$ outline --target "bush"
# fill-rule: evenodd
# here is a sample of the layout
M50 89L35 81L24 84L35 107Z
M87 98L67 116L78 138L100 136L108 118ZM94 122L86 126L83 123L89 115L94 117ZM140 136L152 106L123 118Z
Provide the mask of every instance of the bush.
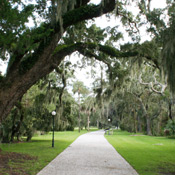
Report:
M169 136L170 134L170 130L168 129L164 129L164 134L165 136Z
M125 117L125 119L124 117L120 123L120 129L124 131L133 132L135 132L134 126L134 122L133 118L129 117Z
M66 130L69 131L74 131L74 127L70 125L71 126L67 126Z
M173 135L175 135L175 120L168 120L167 124L165 128L164 133L166 132L166 134ZM170 133L167 133L168 132Z

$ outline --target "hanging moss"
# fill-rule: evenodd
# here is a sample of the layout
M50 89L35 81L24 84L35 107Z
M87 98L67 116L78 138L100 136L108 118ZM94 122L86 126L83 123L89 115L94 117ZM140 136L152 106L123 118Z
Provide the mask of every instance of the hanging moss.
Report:
M40 43L39 47L35 53L29 56L26 56L22 61L19 70L20 74L24 74L25 73L32 68L34 64L38 61L39 57L42 53L45 48L50 42L54 33L53 29L50 29L50 26L47 24L42 24L41 27L34 31L34 35L36 35L35 42L36 40L40 41L41 39L41 45ZM68 25L81 20L80 17L81 15L83 19L84 18L82 14L87 13L87 15L91 14L94 15L93 13L97 12L96 11L94 8L94 5L87 5L89 6L84 6L72 11L68 12L67 12L65 16L63 16L64 22L64 26L68 26ZM75 47L77 47L78 43L75 45L60 45L55 49L54 54L59 52L61 51L68 52L66 51L72 52L70 51L75 50ZM60 29L59 25L57 25L56 31ZM94 47L94 45L89 45L90 47ZM95 11L93 12L92 13L92 8Z
M80 49L80 50L84 50L86 55L87 56L92 57L93 54L95 54L95 50L98 50L105 54L110 56L113 57L129 57L138 55L138 53L136 52L127 52L125 53L121 52L118 50L112 47L108 46L99 45L95 43L82 43L81 42L77 43L68 45L61 45L57 46L55 50L53 55L58 53L65 52L65 54L68 54ZM96 55L97 57L99 56L97 55ZM103 59L100 60L103 61Z
M87 43L87 48L92 49L98 49L99 47L99 45L95 43Z
M63 49L65 49L69 46L71 45L62 44L64 45L58 45L55 49L53 55L54 55L59 52Z
M104 46L100 45L100 51L102 51L102 52L107 54L108 55L115 57L119 57L120 56L120 52L116 49L109 46Z
M36 29L33 34L37 37L35 37L33 39L35 43L36 41L40 42L39 48L34 52L34 54L26 56L21 62L21 64L19 70L20 74L23 74L32 68L34 64L38 61L39 57L43 52L43 51L50 43L55 32L60 31L60 26L61 24L56 25L55 31L52 30L54 29L51 29L49 24L42 24L40 28ZM65 28L71 24L74 24L78 22L87 18L88 19L89 19L95 16L98 16L101 9L101 7L99 4L98 6L91 4L93 5L86 5L74 10L72 10L68 12L63 16L63 20L64 22L63 27ZM63 47L65 52L69 51L70 54L73 49L74 51L76 46L77 48L77 45L78 44L67 47L69 46L63 46L63 45L58 47L57 48L54 53L62 50L63 52ZM92 47L93 49L97 46L94 44L89 44L89 46L87 46L91 49ZM70 50L65 51L67 50L65 49L69 49ZM106 48L106 52L107 54L107 50Z
M163 34L163 38L164 44L163 42L162 57L162 63L164 72L168 79L169 80L167 80L170 87L170 89L174 96L175 92L175 59L175 20L173 17L170 27L165 30Z
M65 45L67 44L59 45L57 46L54 51L53 55L60 53L63 53L64 51L65 55L65 56L69 54L70 53L74 52L75 51L79 49L77 48L82 48L84 44L85 45L87 44L85 43L86 44L80 43L74 43L76 44ZM92 45L91 46L92 48Z

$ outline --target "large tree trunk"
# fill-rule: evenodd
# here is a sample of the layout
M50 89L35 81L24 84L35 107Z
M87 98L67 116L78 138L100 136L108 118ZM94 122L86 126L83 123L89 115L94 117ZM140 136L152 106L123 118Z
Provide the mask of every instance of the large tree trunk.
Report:
M142 108L144 113L144 116L146 120L146 129L147 135L152 135L151 126L151 120L149 116L147 110L148 112L148 105L147 104L145 105L140 97L136 96L141 105Z
M97 127L99 130L99 118L97 121Z
M54 35L56 36L52 39L52 43L46 48L44 50L39 59L34 65L32 68L22 75L20 74L19 70L21 65L19 64L16 69L12 69L10 70L12 71L8 72L3 84L0 84L0 123L6 117L17 102L18 100L22 98L22 97L31 86L36 83L39 79L43 77L49 73L54 69L53 65L54 63L58 65L60 65L59 64L63 58L59 56L58 60L54 61L53 58L52 54L57 44L58 36L59 35Z
M146 117L146 123L147 135L151 135L150 136L152 135L151 126L151 120L149 116L148 115L144 116Z
M142 128L140 116L137 116L138 126L138 132L142 132Z
M150 136L152 135L151 124L151 120L150 115L149 117L147 110L148 112L148 104L146 104L145 109L146 125L147 129L147 135L151 135Z
M12 143L14 140L14 138L15 134L20 135L17 133L19 133L24 117L24 110L22 106L22 104L21 104L17 105L17 107L18 108L20 115L20 119L16 127L15 125L12 126L11 141ZM18 142L19 141L19 137L17 137Z
M137 114L136 109L134 109L134 132L137 133L138 131L138 127Z
M58 43L62 36L62 32L60 31L60 27L57 27L53 33L51 33L48 39L47 47L45 43L48 38L43 38L42 41L37 41L41 43L40 44L39 48L35 54L31 58L31 60L27 60L27 64L33 64L32 67L26 70L25 67L21 67L21 61L24 55L16 55L15 61L8 72L6 76L0 83L0 124L5 119L18 100L26 93L26 91L40 79L52 71L55 67L59 65L62 60L67 55L71 54L74 50L63 50L57 54L53 54L56 47ZM101 4L96 6L85 5L88 1L84 0L84 6L80 6L80 8L76 6L77 9L67 12L63 17L63 26L64 32L66 28L76 23L96 17L100 16L103 14L113 11L115 7L115 0L105 0L103 3L104 5ZM19 73L21 68L23 69L23 73ZM33 61L36 63L31 63Z
M169 110L168 114L169 112L168 116L169 114L169 119L172 120L173 119L172 114L172 103L170 98L169 100L168 107Z
M162 126L162 114L160 114L160 116L158 120L157 127L157 131L158 135L161 135L163 133L161 132Z

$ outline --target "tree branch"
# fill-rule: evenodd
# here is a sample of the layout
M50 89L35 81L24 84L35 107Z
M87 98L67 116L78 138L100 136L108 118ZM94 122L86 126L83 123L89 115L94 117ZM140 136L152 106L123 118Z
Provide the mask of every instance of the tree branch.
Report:
M98 5L85 5L90 1L88 0L84 0L82 1L78 0L76 1L80 3L75 7L76 9L69 11L62 17L63 19L63 33L66 29L66 28L79 22L101 16L102 15L109 12L113 11L115 7L115 0L105 0L104 3L106 5L102 5L102 3ZM38 43L39 45L37 49L35 51L31 56L30 60L35 64L35 62L46 57L47 57L48 60L50 56L50 53L44 54L46 56L43 56L44 50L48 48L50 45L53 49L54 48L54 44L56 45L62 36L59 21L56 28L54 30L51 24L44 24L41 26L37 28L32 30L30 34L34 44ZM27 56L25 54L21 54L19 53L20 56L15 57L15 59L11 66L11 68L8 72L8 77L11 71L15 72L16 68L18 70L19 62ZM41 37L38 38L38 33ZM32 57L35 57L33 61ZM51 48L50 51L52 51Z
M153 120L159 116L162 110L161 106L160 109L160 110L151 117L151 120Z
M53 57L60 57L59 55L63 55L61 57L64 57L71 54L76 51L80 52L82 55L90 57L94 57L96 59L105 63L106 64L111 64L111 60L108 58L103 59L102 57L96 54L96 51L99 51L111 57L117 58L126 57L130 57L135 56L136 53L128 52L121 52L118 50L109 46L104 46L100 44L90 43L84 43L81 42L77 43L69 45L58 45L54 52Z
M88 2L90 2L90 0L77 0L75 7L75 8L79 8L81 6L87 5Z
M142 74L140 74L139 79L139 83L142 85L146 85L147 86L154 92L161 95L163 94L167 86L167 84L163 85L165 84L162 84L156 80L155 73L153 76L154 80L154 84L153 82L145 83L146 82L142 82L142 77L141 79ZM159 91L154 88L154 86L160 86L161 88L161 90Z
M80 8L76 9L73 10L66 13L63 17L63 27L66 28L71 25L78 23L78 22L94 18L94 17L98 17L102 15L110 12L114 10L115 8L115 0L104 0L103 5L102 2L98 5L89 5L81 6Z
M137 23L127 16L126 15L119 12L119 8L117 8L117 15L121 16L127 19L129 23L129 25L131 29L131 30L135 30L133 29L136 28L136 31L132 31L135 33L139 32L139 30L137 26ZM132 23L134 26L134 27L131 25Z

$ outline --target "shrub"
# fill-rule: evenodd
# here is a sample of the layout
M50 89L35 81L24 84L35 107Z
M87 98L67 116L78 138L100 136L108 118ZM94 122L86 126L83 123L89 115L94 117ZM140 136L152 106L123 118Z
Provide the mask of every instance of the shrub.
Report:
M169 131L170 136L171 135L175 135L175 120L168 120L168 121L165 128L164 133L166 132L167 135Z
M68 126L67 126L66 130L69 131L74 131L74 127L70 125Z

